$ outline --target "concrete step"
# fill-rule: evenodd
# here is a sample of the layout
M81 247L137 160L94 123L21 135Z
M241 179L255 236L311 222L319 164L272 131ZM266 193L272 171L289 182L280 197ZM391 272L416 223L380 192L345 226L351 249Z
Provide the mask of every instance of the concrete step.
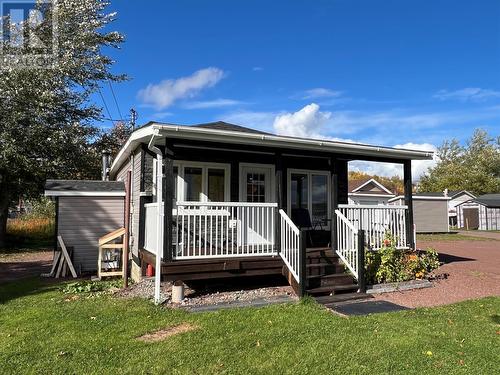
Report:
M360 300L365 299L370 299L374 297L370 294L362 293L343 293L345 294L340 294L323 296L315 297L315 300L319 303L324 305L328 307L334 306L336 304L348 301Z

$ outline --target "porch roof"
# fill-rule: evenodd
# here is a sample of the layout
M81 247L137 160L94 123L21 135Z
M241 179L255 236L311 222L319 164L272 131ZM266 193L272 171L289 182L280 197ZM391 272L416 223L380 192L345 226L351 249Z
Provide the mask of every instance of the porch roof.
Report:
M428 160L433 158L433 151L409 150L389 147L329 140L313 139L276 135L221 122L191 126L150 122L134 131L116 157L112 165L110 172L112 176L135 148L142 143L148 143L153 135L158 135L157 144L163 138L197 140L231 144L261 146L295 150L302 150L348 154L357 157L376 157L400 160Z

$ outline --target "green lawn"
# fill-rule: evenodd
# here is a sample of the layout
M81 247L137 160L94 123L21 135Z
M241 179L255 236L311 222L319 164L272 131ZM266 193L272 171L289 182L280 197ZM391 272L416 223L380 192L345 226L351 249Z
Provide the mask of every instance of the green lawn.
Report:
M491 241L494 240L489 238L483 237L478 237L466 235L455 233L442 233L440 234L417 234L417 241L424 241L428 242L437 241Z
M240 374L256 373L325 374L329 373L350 374L439 374L490 374L497 373L500 360L500 298L489 298L442 307L346 319L332 314L310 301L298 304L279 305L257 309L248 308L196 314L164 309L142 300L120 300L107 296L66 301L67 297L54 286L43 286L38 281L28 280L0 286L0 368L2 373L97 373L101 374L122 373L208 374L213 373ZM139 342L135 338L147 332L177 324L185 322L198 326L198 330L173 336L162 342L150 343Z

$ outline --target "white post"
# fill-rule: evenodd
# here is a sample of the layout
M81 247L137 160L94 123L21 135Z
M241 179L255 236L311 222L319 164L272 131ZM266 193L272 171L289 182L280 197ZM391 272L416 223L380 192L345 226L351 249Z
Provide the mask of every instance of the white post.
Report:
M155 304L160 304L161 271L161 255L163 251L163 232L164 226L163 221L164 217L163 212L162 179L162 163L162 154L158 152L156 161L157 163L156 185L157 209L157 231L156 246L155 269L155 285L154 298Z

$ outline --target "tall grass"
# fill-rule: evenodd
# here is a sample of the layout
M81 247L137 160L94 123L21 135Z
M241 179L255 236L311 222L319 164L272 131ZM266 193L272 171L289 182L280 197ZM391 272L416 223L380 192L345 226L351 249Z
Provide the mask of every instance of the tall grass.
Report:
M55 219L51 217L28 217L24 218L23 217L15 219L9 219L7 223L7 234L17 240L24 240L23 242L27 240L38 241L49 241L53 239L55 227Z

